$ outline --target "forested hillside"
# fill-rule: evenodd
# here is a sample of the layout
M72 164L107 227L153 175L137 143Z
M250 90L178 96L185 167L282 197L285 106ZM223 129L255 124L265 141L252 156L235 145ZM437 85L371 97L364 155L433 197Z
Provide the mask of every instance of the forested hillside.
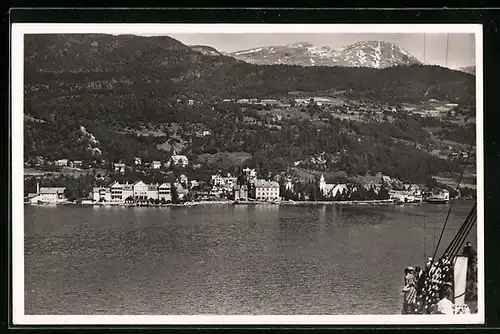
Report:
M272 98L286 99L291 91L308 92L312 95L321 91L344 91L351 99L359 96L386 103L399 104L405 102L415 103L433 98L460 104L473 104L475 100L475 79L472 75L435 66L418 65L380 69L333 67L305 67L285 65L255 65L244 63L227 56L202 54L169 37L154 37L95 35L31 35L25 37L25 151L26 157L40 155L53 159L67 157L82 159L104 158L112 161L131 160L135 155L147 160L168 159L169 153L158 146L165 143L181 145L192 160L205 153L228 152L249 152L254 157L246 162L271 172L286 168L294 162L322 152L331 156L327 168L359 173L381 171L407 179L422 180L435 171L458 169L456 165L404 144L397 144L391 139L396 138L425 142L429 137L419 122L400 114L393 123L370 123L342 121L328 116L321 122L305 118L285 118L278 122L267 119L255 108L220 102L227 98ZM210 129L211 135L204 137L195 136L200 129ZM95 137L94 141L85 131Z

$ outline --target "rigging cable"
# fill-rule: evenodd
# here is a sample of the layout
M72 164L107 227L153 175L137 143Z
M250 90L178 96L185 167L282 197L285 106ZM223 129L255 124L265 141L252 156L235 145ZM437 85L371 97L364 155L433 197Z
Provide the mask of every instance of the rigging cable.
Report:
M444 252L444 254L452 254L455 252L456 248L460 247L459 239L462 234L467 231L467 227L470 222L474 219L474 215L476 214L476 210L477 202L473 207L466 219L449 245Z
M440 235L437 245L435 248L433 256L431 262L432 264L435 260L434 259L438 250L441 241L448 221L453 206L454 200L453 201L452 199L449 209L442 229ZM476 138L474 137L473 143L471 143L466 161L464 165L464 167L459 180L455 189L459 189L460 184L465 173L468 163L468 161L472 152L472 148L475 146L475 142Z
M435 248L433 256L431 261L431 265L435 260L435 257L437 252L445 230L451 211L451 210L453 206L454 200L452 200L442 229L441 232L438 242L437 246ZM461 175L456 188L458 190L466 169L467 167L470 156L475 143L475 135L473 139L473 141L470 146L468 155ZM446 44L445 65L447 67L448 60L449 40L449 33L447 33Z
M424 236L424 259L427 259L426 246L426 218L424 215L424 234L423 232Z

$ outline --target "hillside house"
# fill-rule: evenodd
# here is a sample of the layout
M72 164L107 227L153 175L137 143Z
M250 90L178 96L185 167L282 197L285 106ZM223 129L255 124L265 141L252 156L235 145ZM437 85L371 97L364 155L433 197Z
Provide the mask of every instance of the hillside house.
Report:
M196 136L199 137L205 137L210 135L212 133L208 130L202 130L204 131L200 131L196 132Z
M123 163L114 163L113 166L115 172L117 172L124 173L125 171L126 165Z
M60 159L55 161L55 165L58 166L62 167L64 166L68 166L68 164L69 160L67 159Z
M293 181L289 179L285 182L284 186L287 191L289 191L293 192L294 190L294 186L292 182Z
M151 165L152 167L152 169L160 169L162 165L161 161L153 161Z
M247 167L248 168L243 169L243 172L247 178L247 180L251 180L256 179L257 175L257 173L255 169L251 169Z
M134 159L134 163L137 167L138 166L142 165L142 159L138 157L135 157Z
M260 104L265 105L277 105L279 102L277 100L273 99L262 99L260 102Z
M199 186L200 185L198 181L196 180L190 180L189 183L189 188L192 189Z
M172 156L170 158L167 162L167 167L171 167L176 166L185 167L187 166L189 162L188 158L184 155L178 155L175 149L174 148Z
M213 186L223 188L224 190L231 191L236 183L237 183L237 177L232 176L229 172L226 176L222 176L219 172L218 174L214 175L213 174L211 178Z

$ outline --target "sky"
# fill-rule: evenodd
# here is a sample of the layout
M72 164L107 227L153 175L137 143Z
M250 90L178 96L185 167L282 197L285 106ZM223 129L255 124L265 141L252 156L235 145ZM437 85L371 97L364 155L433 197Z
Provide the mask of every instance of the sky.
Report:
M270 34L254 33L228 34L213 34L209 33L197 34L167 34L171 37L187 45L204 45L211 46L222 52L232 52L264 46L284 45L299 42L308 42L318 47L327 46L337 49L355 42L373 40L395 43L422 61L432 64L453 68L475 65L475 35L471 33L398 33L327 33L323 34L313 33L274 33ZM448 35L448 58L446 59L447 39ZM424 39L425 41L425 55L424 52Z

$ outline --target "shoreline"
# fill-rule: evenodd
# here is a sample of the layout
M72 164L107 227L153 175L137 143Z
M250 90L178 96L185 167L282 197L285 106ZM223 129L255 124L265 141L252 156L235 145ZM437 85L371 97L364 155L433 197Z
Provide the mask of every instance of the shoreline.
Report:
M200 205L280 205L289 206L312 205L323 205L368 206L384 206L409 205L419 205L426 202L402 203L398 203L391 199L387 200L377 200L355 201L278 201L274 202L258 201L244 201L238 202L231 200L207 201L193 201L175 204L171 203L165 204L153 204L149 203L145 204L104 203L85 203L79 204L75 202L67 202L55 204L35 204L25 203L25 205L44 206L72 205L77 206L110 207L188 207Z

